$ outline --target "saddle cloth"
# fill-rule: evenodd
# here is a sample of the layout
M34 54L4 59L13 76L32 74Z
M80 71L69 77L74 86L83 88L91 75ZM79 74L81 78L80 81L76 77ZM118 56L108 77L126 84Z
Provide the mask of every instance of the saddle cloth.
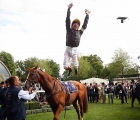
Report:
M66 91L67 95L68 94L72 93L77 92L77 88L76 87L72 82L68 81L65 82L61 81L61 83L64 87Z

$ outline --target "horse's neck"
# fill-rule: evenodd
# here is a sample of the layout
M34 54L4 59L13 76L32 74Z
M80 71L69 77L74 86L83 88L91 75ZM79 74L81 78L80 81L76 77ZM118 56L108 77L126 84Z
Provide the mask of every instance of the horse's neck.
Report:
M44 90L50 92L48 91L52 91L53 81L52 77L47 74L40 74L41 79L40 82L39 80L40 84Z

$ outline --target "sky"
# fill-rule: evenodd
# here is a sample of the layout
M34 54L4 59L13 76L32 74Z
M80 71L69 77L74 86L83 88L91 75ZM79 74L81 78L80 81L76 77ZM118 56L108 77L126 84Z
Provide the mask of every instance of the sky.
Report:
M0 52L3 51L10 53L14 58L14 60L24 60L31 57L36 57L40 59L51 59L60 64L61 73L64 71L63 66L64 53L66 46L65 44L66 40L66 33L65 22L68 5L69 3L73 3L73 7L71 9L71 21L76 18L80 19L81 23L81 27L85 17L85 9L89 9L91 12L89 15L89 22L87 28L82 35L80 44L78 48L79 53L85 56L87 55L96 54L100 57L105 65L112 61L112 59L115 50L120 49L128 53L128 55L132 57L131 61L136 64L140 65L140 60L137 58L140 54L140 0L49 0L51 1L45 0L0 0ZM117 20L117 17L129 17L122 24L120 20Z

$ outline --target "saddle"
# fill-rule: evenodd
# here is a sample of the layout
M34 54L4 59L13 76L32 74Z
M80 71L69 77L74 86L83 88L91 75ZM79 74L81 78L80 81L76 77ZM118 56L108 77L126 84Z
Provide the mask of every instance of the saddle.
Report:
M64 87L66 91L67 94L73 93L78 91L76 87L72 82L68 81L65 82L61 81L61 83Z

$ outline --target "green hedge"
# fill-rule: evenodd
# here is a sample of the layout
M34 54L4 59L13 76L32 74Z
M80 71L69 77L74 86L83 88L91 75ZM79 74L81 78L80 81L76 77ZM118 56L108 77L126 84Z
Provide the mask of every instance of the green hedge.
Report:
M29 110L29 103L25 102L24 105L25 103L25 109L28 110Z
M25 105L26 110L27 110L40 109L41 107L39 102L26 102Z

